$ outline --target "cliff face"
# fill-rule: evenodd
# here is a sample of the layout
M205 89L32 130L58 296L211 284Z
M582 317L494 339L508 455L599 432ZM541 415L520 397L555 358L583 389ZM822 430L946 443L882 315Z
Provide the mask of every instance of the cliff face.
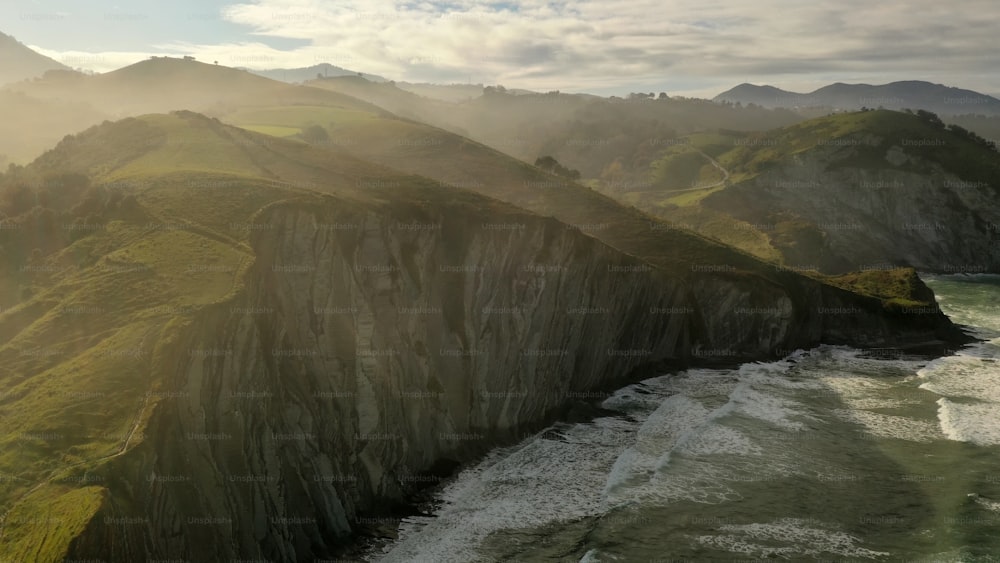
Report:
M135 561L148 557L218 560L252 557L288 562L332 555L352 532L388 514L414 484L426 481L443 460L465 461L552 418L573 398L624 380L633 370L659 362L759 358L826 340L877 346L932 337L949 323L940 314L888 316L877 302L788 274L788 286L733 273L701 273L688 282L619 252L556 221L513 212L499 215L421 211L419 215L345 204L322 206L283 202L259 213L252 243L257 259L235 299L203 310L174 347L167 381L143 441L115 463L108 502L70 550L70 556Z
M873 161L874 147L883 141L876 136L848 139L857 145L822 146L806 151L747 182L706 198L703 205L747 221L771 236L779 227L775 209L810 223L818 241L815 246L781 248L789 265L835 272L894 266L907 266L940 273L969 273L1000 272L1000 208L996 207L997 187L981 182L967 181L929 161L911 155L904 146L891 145ZM810 237L800 234L795 239L799 246Z

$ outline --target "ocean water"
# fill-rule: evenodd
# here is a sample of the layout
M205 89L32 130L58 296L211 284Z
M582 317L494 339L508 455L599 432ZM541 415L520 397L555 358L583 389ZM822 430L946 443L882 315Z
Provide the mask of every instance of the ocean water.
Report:
M879 359L854 348L828 346L797 352L778 362L747 364L732 370L697 369L653 378L618 390L601 405L611 413L586 423L559 423L514 446L496 450L480 462L464 470L437 491L431 516L409 518L400 525L398 540L370 555L373 561L398 562L499 561L635 562L788 560L793 561L1000 561L1000 276L925 276L947 314L985 340L933 361L915 357Z

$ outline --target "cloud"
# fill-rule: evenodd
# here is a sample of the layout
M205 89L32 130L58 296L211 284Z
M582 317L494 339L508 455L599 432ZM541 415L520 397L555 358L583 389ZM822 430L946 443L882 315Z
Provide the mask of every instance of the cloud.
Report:
M836 3L804 3L797 0L759 0L750 4L716 0L586 0L578 1L510 0L499 2L462 1L436 2L381 0L251 0L226 6L222 18L249 29L249 41L222 45L184 44L161 46L225 64L255 68L305 66L325 62L401 80L444 82L467 80L535 89L573 91L663 87L702 84L705 88L746 81L769 82L788 87L812 84L824 77L866 77L877 83L906 78L945 81L992 91L1000 90L1000 78L982 78L993 74L994 60L988 48L1000 26L1000 14L991 0L967 0L959 10L933 0L888 1L842 0ZM301 39L309 44L291 51L271 48L261 42L265 38Z
M29 48L74 69L82 69L101 73L115 70L135 63L148 58L151 54L179 56L185 53L173 52L137 52L115 51L98 52L76 51L62 51L47 49L43 47L28 44Z

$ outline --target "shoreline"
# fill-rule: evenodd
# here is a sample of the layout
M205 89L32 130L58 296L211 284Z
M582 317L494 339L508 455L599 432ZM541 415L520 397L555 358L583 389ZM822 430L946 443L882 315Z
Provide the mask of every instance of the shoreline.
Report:
M375 517L379 524L361 526L361 531L355 533L343 552L338 555L338 561L369 561L380 554L380 550L396 542L399 525L405 518L413 516L430 516L437 507L437 493L453 481L461 472L482 462L491 453L514 445L559 422L572 423L588 422L612 412L602 408L600 404L618 390L653 377L676 374L692 369L737 370L745 364L780 361L801 350L808 351L824 346L848 347L861 351L863 355L877 351L894 350L900 352L899 356L882 358L889 360L907 356L914 356L928 361L948 356L967 346L985 341L969 334L966 326L952 323L953 327L965 337L951 341L940 339L903 339L884 347L865 347L844 343L823 342L810 347L784 351L784 355L772 354L771 358L745 357L730 359L694 358L694 361L663 361L640 365L621 380L589 391L596 396L588 399L575 399L562 406L555 417L545 417L544 422L529 426L535 429L522 428L513 439L495 441L471 459L452 465L451 470L442 475L434 475L435 479L422 487L415 487L403 502L400 511ZM341 559L350 556L357 559Z

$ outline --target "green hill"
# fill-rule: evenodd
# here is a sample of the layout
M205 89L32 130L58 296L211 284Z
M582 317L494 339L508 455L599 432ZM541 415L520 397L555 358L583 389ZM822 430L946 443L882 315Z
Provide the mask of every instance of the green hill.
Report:
M35 98L22 93L0 89L0 169L4 169L11 164L25 165L49 148L66 134L83 130L108 118L109 114L104 113L83 102L65 102L57 100Z
M211 111L248 105L307 104L332 105L364 111L380 111L375 107L352 98L318 89L288 84L252 74L246 71L191 60L164 57L143 61L109 73L90 76L75 74L54 74L42 80L14 85L8 88L40 98L84 102L110 114L120 116L178 110Z
M833 115L762 133L723 132L687 136L684 151L664 151L659 168L683 177L680 157L697 150L715 160L730 176L725 183L706 189L681 189L662 182L650 182L648 189L613 195L620 200L677 223L688 225L711 237L796 268L838 272L877 267L901 266L941 272L996 272L1000 267L995 241L1000 217L993 202L1000 192L1000 155L985 141L957 126L946 126L931 113L915 114L882 110Z
M0 85L31 79L40 76L50 70L67 70L67 66L50 58L37 53L18 41L13 37L0 33Z
M679 136L722 127L742 131L766 129L795 123L804 119L791 111L736 107L697 99L653 97L643 94L623 98L561 93L517 93L498 87L486 87L482 95L465 102L449 103L418 96L388 83L378 84L354 77L313 80L310 85L350 95L382 107L396 115L414 119L467 137L527 162L547 154L599 185L643 182L656 152L666 147Z
M630 254L664 265L680 276L689 276L692 266L725 263L772 278L773 269L750 257L693 233L656 220L653 216L618 204L610 197L553 175L482 144L418 122L387 116L368 118L345 117L297 106L281 106L239 111L221 116L222 120L241 127L255 128L263 122L270 127L300 128L307 123L319 124L326 131L326 137L314 143L320 147L334 147L363 159L511 203L539 214L551 216Z
M189 110L218 116L241 109L272 106L305 106L338 115L370 116L384 114L384 110L351 97L330 91L275 81L240 70L195 61L171 58L157 58L140 62L113 72L93 76L67 71L52 71L35 80L8 85L0 91L0 167L7 163L26 164L64 137L106 120L151 113ZM298 130L269 128L259 123L256 130L279 136L296 134Z

